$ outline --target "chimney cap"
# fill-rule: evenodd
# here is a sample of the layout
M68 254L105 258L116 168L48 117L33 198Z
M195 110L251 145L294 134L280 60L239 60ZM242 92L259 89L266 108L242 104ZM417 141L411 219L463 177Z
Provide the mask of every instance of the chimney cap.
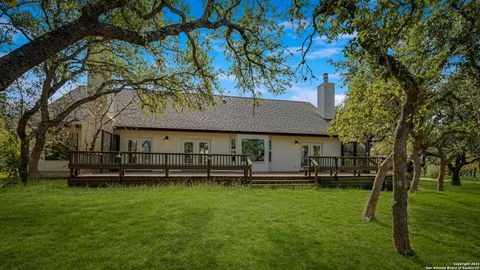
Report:
M323 76L324 83L325 81L327 84L328 80L328 73L324 73Z

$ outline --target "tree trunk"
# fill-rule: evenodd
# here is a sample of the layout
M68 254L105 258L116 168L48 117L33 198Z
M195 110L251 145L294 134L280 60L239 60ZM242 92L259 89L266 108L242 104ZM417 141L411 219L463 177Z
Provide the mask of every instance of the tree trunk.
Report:
M28 167L30 151L30 141L26 133L26 128L29 117L30 119L30 114L23 114L19 121L17 125L16 133L19 138L20 142L20 157L18 167L19 175L21 182L25 184L28 180Z
M421 143L420 139L416 139L412 157L413 157L413 163L414 167L412 180L410 188L410 192L413 193L417 192L418 190L420 180L422 163L420 154L421 148Z
M437 179L437 191L439 192L443 192L444 190L444 179L446 167L447 162L446 162L445 158L441 158L440 160L439 173Z
M363 216L368 221L374 220L375 216L376 208L379 196L388 170L391 166L393 154L389 154L379 167L375 178L370 196L365 208Z
M29 141L24 137L25 138L20 138L20 157L18 166L19 176L21 180L21 182L25 184L28 180L28 167L30 150L29 149Z
M28 166L28 181L36 181L38 178L38 164L43 150L46 143L46 128L44 131L43 129L38 131L35 138L35 142L34 146L30 155Z
M98 128L94 134L93 133L92 140L89 145L88 151L95 151L96 142L102 130L101 128L102 126L101 124L100 128ZM104 149L103 149L104 151L106 150Z
M465 153L461 153L463 154L458 154L455 158L454 164L453 166L450 162L448 165L449 170L451 175L451 184L460 186L461 184L460 176L460 172L463 166L467 164L466 160L466 156Z
M462 168L452 166L450 169L451 173L451 185L454 185L461 186L460 173L460 169Z
M417 99L415 95L417 93L415 89L406 90L406 97L402 104L402 110L401 115L396 127L393 148L393 166L394 170L393 193L393 201L392 205L393 219L393 237L395 250L399 253L406 256L412 256L415 254L410 244L408 226L408 213L407 209L408 201L407 170L407 143L409 132L409 127L412 123L406 123L413 120L407 118L413 117L415 107L415 103Z

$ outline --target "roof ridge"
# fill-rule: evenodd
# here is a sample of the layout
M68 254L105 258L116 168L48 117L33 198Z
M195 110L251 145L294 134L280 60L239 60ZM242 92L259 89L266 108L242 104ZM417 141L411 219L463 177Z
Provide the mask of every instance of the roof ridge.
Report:
M260 97L259 100L279 101L284 102L289 102L302 103L306 103L310 104L314 106L311 102L306 101L294 100L279 99L271 98L266 98ZM226 95L216 94L213 96L220 97L229 97L234 98L251 99L255 99L252 97L237 96L231 95Z

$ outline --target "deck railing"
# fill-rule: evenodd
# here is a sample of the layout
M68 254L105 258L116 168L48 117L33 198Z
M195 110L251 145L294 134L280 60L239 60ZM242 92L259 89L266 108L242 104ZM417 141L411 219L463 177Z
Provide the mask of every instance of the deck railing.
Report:
M309 163L308 172L310 176L312 171L330 171L331 174L335 173L336 176L339 171L351 171L355 174L360 175L360 172L365 171L376 171L385 158L380 156L345 156L341 157L325 156L309 156Z
M165 170L165 176L168 177L170 169L203 169L207 170L207 177L210 178L211 170L243 170L245 178L251 180L252 174L252 164L249 155L233 154L203 154L140 152L108 152L86 151L71 151L69 166L71 177L78 176L79 169L101 169L118 170L120 177L125 176L125 170L149 170L158 169Z

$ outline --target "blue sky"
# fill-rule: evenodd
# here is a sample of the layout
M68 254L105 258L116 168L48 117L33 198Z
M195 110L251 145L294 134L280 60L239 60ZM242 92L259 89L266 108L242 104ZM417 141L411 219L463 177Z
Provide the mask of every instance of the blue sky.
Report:
M345 96L346 87L342 86L341 73L335 70L335 68L329 61L336 61L344 59L342 51L349 41L352 36L344 36L335 41L328 42L326 38L317 35L315 36L313 45L306 59L316 78L309 78L307 81L301 80L291 82L292 86L284 93L280 95L274 95L267 92L263 92L263 97L277 99L306 101L316 105L316 88L322 81L322 73L329 73L329 82L335 83L336 94L335 99L336 104L342 102ZM301 46L305 36L298 36L295 30L296 25L288 20L288 17L279 20L279 23L283 25L285 30L285 34L282 39L283 46L294 55L288 57L288 62L294 71L297 66L300 58L298 50ZM235 89L234 78L227 76L220 76L220 80L221 86L224 90L226 95L241 95L241 93ZM219 67L225 67L229 64L225 62L222 49L218 49L211 53L215 58L214 64ZM291 1L273 0L273 3L281 13L290 8ZM202 11L202 7L199 6L190 12L195 15L200 16Z
M263 97L268 98L290 100L297 100L310 102L316 105L316 88L322 81L322 73L329 73L329 82L335 83L336 96L335 100L337 104L343 101L346 88L342 86L341 76L341 72L335 70L335 67L328 60L335 61L344 59L342 51L347 44L351 37L349 36L342 36L338 41L328 42L325 37L316 36L312 47L306 58L316 78L309 78L307 81L301 80L291 82L292 86L284 93L280 95L274 95L267 92L263 92ZM288 62L294 71L297 66L301 55L298 51L301 47L304 37L297 35L294 25L288 21L281 22L285 27L285 34L282 41L287 51L294 55L288 56ZM235 89L234 82L234 77L228 76L220 76L220 82L222 87L227 95L242 95ZM215 58L214 64L223 67L229 64L224 61L222 50L217 50L211 53Z
M312 47L306 59L316 78L310 78L306 80L291 81L292 86L284 93L280 95L274 95L267 92L263 92L263 97L277 99L306 101L316 105L316 88L321 82L323 73L329 73L329 81L335 83L336 89L335 103L337 104L343 101L346 88L342 86L341 75L329 61L335 61L343 59L343 55L342 50L351 37L347 36L342 37L338 40L329 43L324 37L316 36ZM291 53L287 60L294 71L297 66L300 58L298 50L304 40L304 36L298 36L295 30L295 25L288 20L288 18L279 19L279 23L283 25L285 30L285 34L281 40L286 50ZM220 83L225 95L241 95L241 93L235 89L233 77L220 74ZM228 66L221 48L214 46L214 50L210 53L214 58L214 65L218 68L224 68ZM191 3L195 8L190 11L194 15L200 15L202 11L202 7L195 0ZM21 35L17 35L14 40L14 44L13 48L20 46L27 41ZM281 11L286 9L289 2L280 1L273 4L278 6ZM0 56L12 49L12 47L0 49Z

